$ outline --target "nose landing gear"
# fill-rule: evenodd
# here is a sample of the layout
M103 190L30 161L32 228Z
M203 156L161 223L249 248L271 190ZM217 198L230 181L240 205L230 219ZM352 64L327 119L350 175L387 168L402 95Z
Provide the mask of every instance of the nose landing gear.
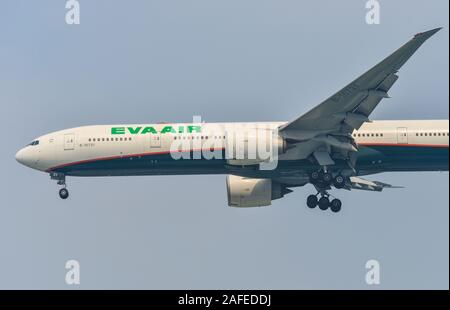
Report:
M59 194L60 198L64 200L68 198L69 196L69 192L67 188L66 189L65 174L54 172L53 172L49 174L52 180L57 180L57 184L62 186L64 187L59 190Z
M59 192L59 195L61 199L67 199L69 197L69 193L67 189L65 188L61 188Z

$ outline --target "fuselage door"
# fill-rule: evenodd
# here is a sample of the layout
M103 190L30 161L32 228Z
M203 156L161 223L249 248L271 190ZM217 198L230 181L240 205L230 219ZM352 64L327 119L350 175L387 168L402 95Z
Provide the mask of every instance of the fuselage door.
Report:
M398 127L397 130L397 143L400 144L408 144L408 128L404 127Z
M160 148L161 146L161 136L158 132L158 134L151 134L150 137L150 147L153 148Z
M65 134L64 137L64 149L65 151L70 150L74 150L75 148L75 134Z

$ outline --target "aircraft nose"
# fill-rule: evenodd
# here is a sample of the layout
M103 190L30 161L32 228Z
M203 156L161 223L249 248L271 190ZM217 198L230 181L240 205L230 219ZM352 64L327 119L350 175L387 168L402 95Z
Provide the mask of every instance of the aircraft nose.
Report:
M16 153L15 158L18 162L26 166L31 167L36 163L36 159L34 155L33 157L33 152L31 152L26 148L22 148Z
M22 164L24 164L24 153L23 149L21 149L16 153L15 157L16 161Z

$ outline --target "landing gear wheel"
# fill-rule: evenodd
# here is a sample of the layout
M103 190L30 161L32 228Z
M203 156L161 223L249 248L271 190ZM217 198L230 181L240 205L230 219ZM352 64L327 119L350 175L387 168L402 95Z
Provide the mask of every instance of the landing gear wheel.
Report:
M59 195L61 199L67 199L69 196L69 192L66 188L62 188L61 190L60 188Z
M345 178L341 175L339 175L334 178L334 185L337 189L341 189L342 188L345 186Z
M333 199L330 204L330 208L332 212L336 213L340 211L342 206L342 202L338 199Z
M312 209L316 207L318 204L318 199L316 195L311 195L307 197L307 206Z
M330 204L329 198L324 196L325 197L321 197L318 202L318 205L321 210L327 210L329 208Z
M313 183L313 184L318 182L320 179L320 173L317 171L315 171L311 173L310 176L311 183Z
M333 177L332 177L331 173L325 172L324 174L323 172L322 179L323 181L328 184L329 183L331 182Z

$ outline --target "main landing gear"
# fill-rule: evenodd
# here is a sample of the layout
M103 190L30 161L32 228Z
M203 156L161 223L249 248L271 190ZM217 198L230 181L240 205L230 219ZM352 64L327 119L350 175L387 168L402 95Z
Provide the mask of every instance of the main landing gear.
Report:
M64 187L59 190L59 194L60 198L64 200L68 198L69 196L69 192L67 188L66 189L65 175L61 173L57 173L52 172L50 175L51 179L56 180L58 185L62 185Z
M335 198L330 201L330 197L328 193L324 192L326 193L320 194L321 195L320 200L318 197L319 193L316 195L312 195L308 196L307 201L307 206L312 209L317 207L318 206L321 210L325 211L325 210L329 209L333 212L336 213L340 211L342 207L342 203L340 199Z
M318 186L324 188L328 188L332 185L338 189L345 187L345 183L346 181L345 177L339 174L334 177L333 176L330 172L316 171L315 171L310 174L310 181L313 185Z
M312 195L308 196L307 201L307 206L312 209L318 206L320 210L325 210L329 209L333 212L336 213L340 211L342 207L342 201L336 198L330 200L330 196L327 190L331 189L332 184L337 189L344 188L346 181L345 177L339 174L334 177L330 172L326 171L315 171L310 174L310 182L315 186L318 191L317 195Z

